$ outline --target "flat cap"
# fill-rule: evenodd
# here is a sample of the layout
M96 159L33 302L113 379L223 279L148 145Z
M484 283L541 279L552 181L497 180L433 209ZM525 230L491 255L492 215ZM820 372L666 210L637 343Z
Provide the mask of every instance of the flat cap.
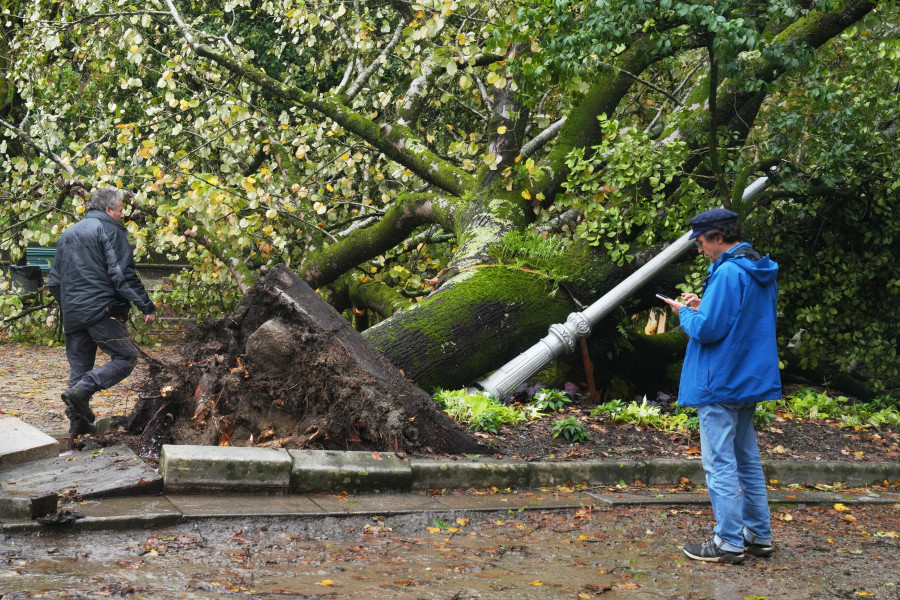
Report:
M692 231L688 239L694 239L708 230L715 228L725 227L735 225L738 220L738 214L732 211L721 208L716 208L708 210L697 215L690 219L690 223Z

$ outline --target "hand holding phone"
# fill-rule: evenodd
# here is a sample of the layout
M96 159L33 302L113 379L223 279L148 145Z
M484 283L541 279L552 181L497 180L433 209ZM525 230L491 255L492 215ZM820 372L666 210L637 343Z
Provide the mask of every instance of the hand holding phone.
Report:
M655 294L657 298L658 298L664 301L672 301L672 299L668 297L661 294Z

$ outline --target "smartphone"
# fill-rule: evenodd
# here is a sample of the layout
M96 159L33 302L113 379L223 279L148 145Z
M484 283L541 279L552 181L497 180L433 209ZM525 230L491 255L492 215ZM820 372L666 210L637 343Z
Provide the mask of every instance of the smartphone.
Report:
M657 298L658 298L664 301L671 301L672 299L666 296L659 294L655 294Z

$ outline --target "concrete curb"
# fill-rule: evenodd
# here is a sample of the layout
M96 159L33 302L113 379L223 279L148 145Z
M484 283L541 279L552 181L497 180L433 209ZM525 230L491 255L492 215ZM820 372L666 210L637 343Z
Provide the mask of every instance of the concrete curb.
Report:
M85 505L62 506L55 524L39 524L31 519L56 511L56 494L8 494L0 495L0 533L41 529L61 531L73 530L163 527L188 519L263 517L339 517L364 514L388 516L412 513L463 514L467 512L575 508L587 505L709 504L707 493L664 490L665 486L706 483L700 459L620 460L589 460L573 462L527 461L481 457L427 459L406 457L389 453L166 445L162 449L159 473L139 474L142 485L131 485L126 477L120 486L110 486L109 474L101 476L107 485L104 492L84 495L92 500ZM770 491L770 503L900 503L900 493L867 494L785 489L791 486L816 486L823 490L900 481L900 464L811 461L763 461L766 480L783 489ZM88 455L91 461L122 461L111 448L102 454ZM79 511L83 515L65 514L66 510ZM590 488L607 488L607 492L590 491ZM138 461L133 455L126 463Z
M700 460L670 459L644 461L626 460L589 460L573 462L524 461L491 458L425 459L401 457L389 453L315 450L283 450L250 448L165 445L162 450L159 470L165 493L250 493L262 491L301 493L334 493L401 492L466 488L533 489L565 485L631 485L637 482L647 485L677 485L685 481L700 485L706 481ZM762 461L767 480L786 485L844 484L854 486L900 480L900 463L861 463L814 461Z

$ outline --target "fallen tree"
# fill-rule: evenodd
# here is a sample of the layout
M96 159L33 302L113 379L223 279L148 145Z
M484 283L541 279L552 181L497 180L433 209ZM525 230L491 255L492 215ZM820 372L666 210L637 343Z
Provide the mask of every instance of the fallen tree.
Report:
M128 431L141 435L141 453L154 454L161 443L213 445L251 445L290 448L361 449L421 453L461 453L485 450L438 408L433 399L389 364L347 321L286 267L278 266L256 283L229 316L201 325L166 360L154 360L144 392L128 420Z
M3 27L0 123L3 167L2 246L15 261L28 244L50 245L63 227L80 217L84 189L115 184L128 194L128 221L139 255L190 261L192 267L160 298L170 305L226 316L260 274L282 262L343 311L386 358L424 388L462 386L499 366L546 333L548 326L598 297L683 229L691 214L722 203L747 216L751 240L783 264L781 349L798 336L797 357L786 353L787 368L829 365L882 387L897 379L896 343L900 288L892 274L896 220L890 218L896 169L896 71L895 48L898 8L869 0L699 3L690 1L597 3L565 1L524 6L514 3L151 2L146 9L107 12L79 3L31 4L16 0ZM609 318L594 334L591 358L638 364L649 355L629 340L624 319ZM776 162L780 179L754 210L736 200L749 179ZM685 263L652 285L658 290L699 289L705 265ZM639 297L618 315L625 318L650 306ZM46 312L9 322L42 326ZM17 313L16 299L3 296L0 311Z

